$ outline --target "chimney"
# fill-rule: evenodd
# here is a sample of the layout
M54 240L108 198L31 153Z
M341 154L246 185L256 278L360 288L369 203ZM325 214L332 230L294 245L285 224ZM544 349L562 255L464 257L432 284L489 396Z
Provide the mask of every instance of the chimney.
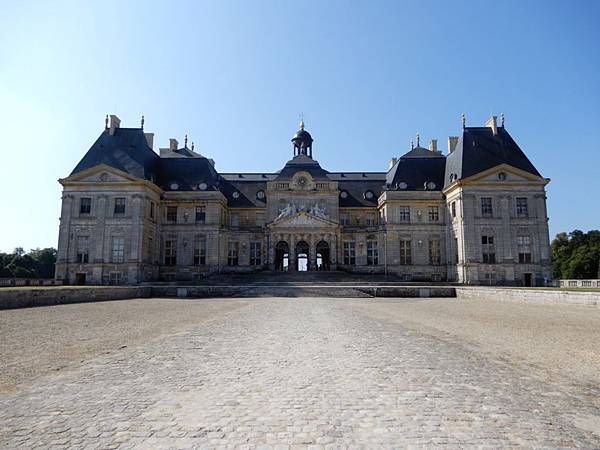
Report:
M172 151L174 151L178 149L178 143L177 139L173 138L170 138L169 141L169 149Z
M451 136L449 137L448 138L448 154L451 154L455 149L459 138L456 136Z
M144 133L147 143L151 150L153 147L154 133Z
M395 157L393 157L389 162L389 169L392 169L393 167L397 162L397 158Z
M491 128L492 130L493 135L495 136L498 134L497 129L497 116L491 116L487 121L485 125L487 127Z
M115 115L110 115L110 129L109 133L110 135L114 135L115 134L115 130L120 127L121 120Z
M437 152L437 139L431 139L430 143L429 144L429 150L433 152Z

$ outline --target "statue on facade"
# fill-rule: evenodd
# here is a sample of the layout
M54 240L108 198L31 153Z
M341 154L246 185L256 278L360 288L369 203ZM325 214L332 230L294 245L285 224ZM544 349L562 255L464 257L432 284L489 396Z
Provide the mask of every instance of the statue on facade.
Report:
M294 213L296 211L291 203L288 203L285 207L279 210L279 213L278 218L282 218L290 215Z

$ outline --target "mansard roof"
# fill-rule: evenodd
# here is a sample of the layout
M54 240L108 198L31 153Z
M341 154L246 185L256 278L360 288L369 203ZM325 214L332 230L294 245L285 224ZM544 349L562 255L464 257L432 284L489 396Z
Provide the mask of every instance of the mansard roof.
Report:
M195 157L193 158L160 158L155 183L160 186L164 191L175 190L187 191L199 189L200 183L205 183L207 186L206 190L217 190L219 183L219 176L212 164L206 157ZM172 188L173 183L177 184L177 189Z
M104 131L76 166L71 175L101 164L105 164L142 179L151 179L156 169L159 157L148 145L143 130L139 128L116 128L113 135L108 130Z
M416 147L400 157L387 174L385 181L389 189L399 189L413 191L434 190L439 191L443 188L446 159L444 155L439 152L430 150L420 147ZM428 182L433 182L436 186L432 189L426 186ZM405 187L402 189L403 183L405 183Z
M451 176L456 175L452 179L460 180L502 164L507 164L537 176L541 175L509 134L504 127L498 127L496 136L490 127L466 127L459 139L454 151L447 156L445 172L445 187L452 183Z

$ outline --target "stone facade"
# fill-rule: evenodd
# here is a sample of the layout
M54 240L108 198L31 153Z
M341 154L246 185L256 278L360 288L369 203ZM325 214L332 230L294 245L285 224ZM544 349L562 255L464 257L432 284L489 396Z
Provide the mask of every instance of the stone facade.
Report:
M479 128L463 128L462 136L449 139L449 155L442 154L433 140L427 149L417 146L398 159L392 159L388 172L327 172L313 159L312 138L303 125L293 138L294 157L277 173L217 173L214 162L172 139L168 148L160 149L160 157L152 150L153 136L139 128L120 128L120 121L115 116L69 177L60 180L63 191L56 278L79 284L127 284L164 280L196 281L207 274L267 270L333 270L395 274L408 281L449 281L470 284L543 285L551 275L545 187L549 180L539 174L505 130L494 122Z

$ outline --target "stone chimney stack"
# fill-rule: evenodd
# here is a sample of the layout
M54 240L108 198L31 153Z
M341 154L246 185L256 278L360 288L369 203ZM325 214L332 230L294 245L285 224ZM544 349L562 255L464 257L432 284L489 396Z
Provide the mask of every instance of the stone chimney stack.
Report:
M147 143L151 150L152 148L153 150L154 133L144 133Z
M448 154L451 154L455 149L459 138L456 136L451 136L449 137L448 138Z
M172 151L174 151L178 149L178 143L177 139L173 138L170 138L169 141L169 149Z
M115 115L110 115L110 125L109 132L110 136L115 134L115 130L120 127L121 120Z
M497 129L497 116L491 116L487 121L485 125L487 127L491 128L492 130L493 135L495 136L498 134Z
M431 139L430 143L429 144L429 150L433 152L437 152L437 139Z
M392 169L395 164L397 163L397 159L396 157L392 157L389 162L389 169Z

